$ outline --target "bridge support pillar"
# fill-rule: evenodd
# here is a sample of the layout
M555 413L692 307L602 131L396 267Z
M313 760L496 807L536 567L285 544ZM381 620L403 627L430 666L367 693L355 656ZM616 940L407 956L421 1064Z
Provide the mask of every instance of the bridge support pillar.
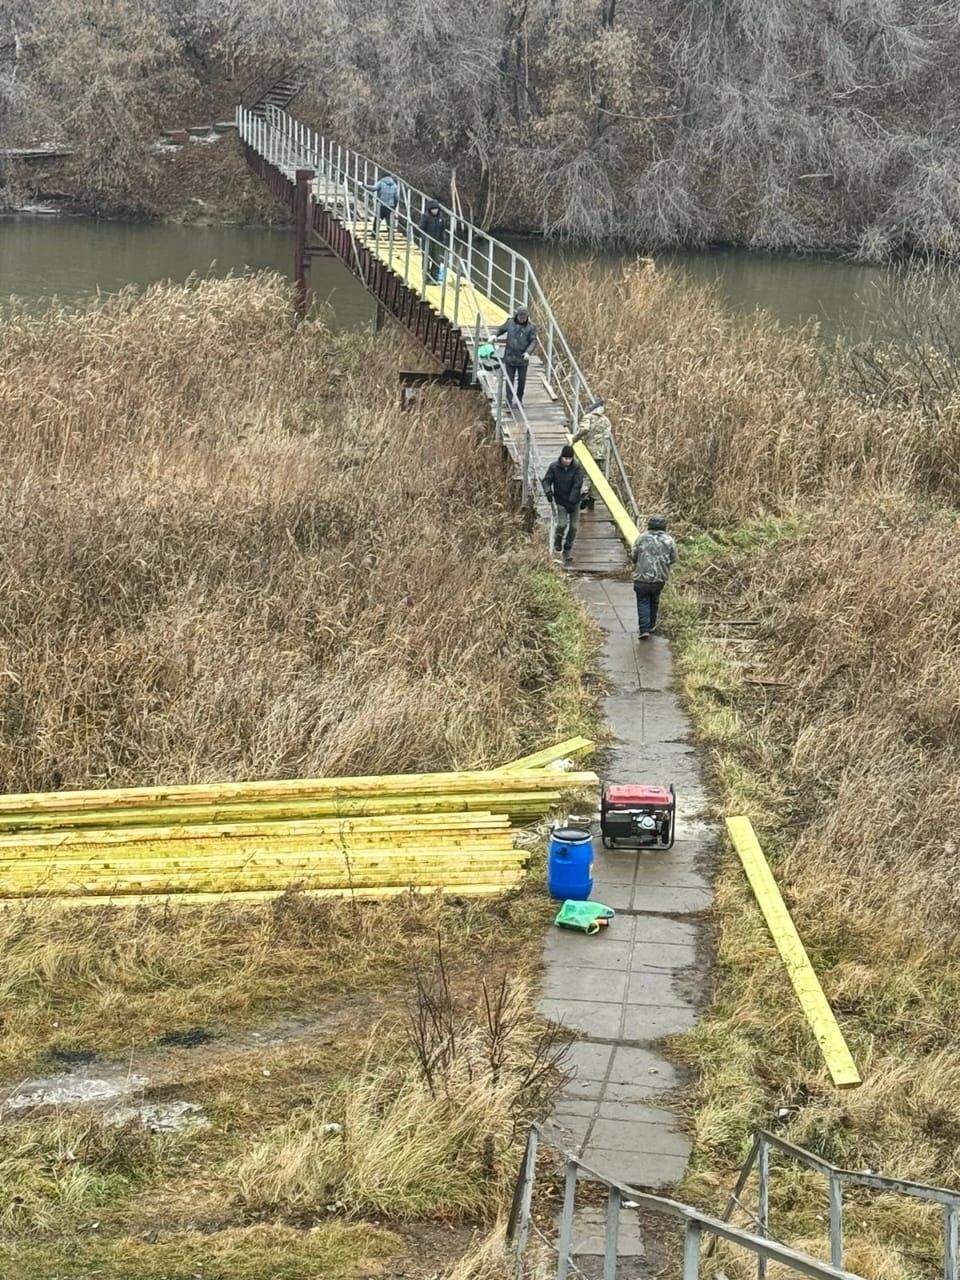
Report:
M297 168L295 176L294 203L295 231L294 285L294 304L297 317L302 320L307 314L309 300L309 267L308 238L309 230L312 220L309 215L311 202L310 185L314 178L314 170Z

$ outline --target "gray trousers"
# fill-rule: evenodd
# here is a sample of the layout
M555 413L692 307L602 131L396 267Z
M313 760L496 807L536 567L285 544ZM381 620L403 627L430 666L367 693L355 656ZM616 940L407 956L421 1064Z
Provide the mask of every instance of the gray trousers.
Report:
M580 510L578 504L572 512L568 512L557 503L556 508L557 515L554 533L554 550L570 551L575 541L580 518Z

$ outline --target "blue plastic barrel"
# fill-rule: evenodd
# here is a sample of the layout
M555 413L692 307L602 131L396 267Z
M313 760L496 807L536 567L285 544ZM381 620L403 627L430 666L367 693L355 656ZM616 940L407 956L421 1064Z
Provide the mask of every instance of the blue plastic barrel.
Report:
M551 833L548 856L548 889L552 898L559 900L575 900L584 901L589 899L593 886L592 876L593 854L592 838L589 831L572 827L559 827Z

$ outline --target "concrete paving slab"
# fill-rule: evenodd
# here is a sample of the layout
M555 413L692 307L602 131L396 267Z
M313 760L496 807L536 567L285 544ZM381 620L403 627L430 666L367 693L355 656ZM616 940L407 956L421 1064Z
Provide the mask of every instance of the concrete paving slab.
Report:
M545 999L587 1001L622 1004L628 978L632 980L641 975L602 969L552 965L545 978L542 993Z
M540 1010L582 1037L569 1047L567 1068L572 1074L556 1107L555 1122L565 1141L581 1143L585 1162L601 1173L641 1188L665 1188L684 1174L691 1146L664 1099L685 1083L686 1074L654 1047L661 1038L692 1028L705 995L704 976L698 967L708 938L715 829L708 823L709 802L690 726L677 695L669 643L660 635L638 642L634 598L629 581L581 577L571 582L605 632L598 666L608 693L603 707L616 741L601 762L604 780L673 783L678 793L677 842L672 850L601 850L598 839L594 867L594 898L618 912L602 939L588 940L552 931L545 943L546 978ZM599 1275L597 1258L602 1257L605 1215L603 1206L583 1206L574 1230L588 1276ZM621 1240L620 1257L630 1257L631 1240L643 1254L638 1218L634 1213L630 1232Z
M621 1045L616 1047L608 1073L608 1081L612 1084L629 1084L637 1082L645 1084L655 1084L661 1089L673 1088L680 1084L681 1077L677 1068L660 1054L648 1048L626 1047Z
M635 947L629 940L617 941L610 938L608 934L602 932L593 938L569 933L560 935L560 940L545 947L545 957L549 966L578 966L583 969L624 970L631 968Z
M687 1164L687 1156L647 1153L629 1154L622 1152L605 1152L599 1148L588 1147L583 1156L584 1162L598 1173L641 1190L658 1190L676 1183L684 1176Z
M585 1205L577 1209L574 1216L571 1254L578 1258L603 1257L606 1237L606 1206ZM641 1224L636 1209L621 1209L618 1219L617 1234L617 1257L622 1258L643 1258L645 1254Z
M588 1147L631 1153L648 1153L688 1157L691 1149L690 1141L674 1127L676 1121L669 1112L663 1111L660 1119L650 1122L597 1119L592 1128Z
M632 910L649 913L681 915L697 914L708 910L712 902L712 892L705 888L676 888L660 886L643 886L642 891L638 891L632 905Z
M614 1046L580 1041L571 1044L567 1047L563 1062L563 1068L566 1072L574 1074L579 1080L604 1080L608 1073L614 1051Z
M702 926L668 917L655 915L638 915L631 919L631 936L633 941L639 944L644 943L670 944L695 947L701 935Z
M655 1042L665 1036L679 1034L691 1029L699 1021L696 1007L679 1005L659 1007L650 1005L626 1005L621 1040L632 1044Z
M636 942L630 949L628 967L635 971L672 971L686 968L695 964L698 959L698 948L696 943L676 943Z
M632 972L629 975L628 994L628 1003L633 1005L680 1006L686 1003L677 988L676 972L646 969Z
M572 1032L600 1040L615 1040L619 1035L623 1006L618 1003L597 1004L593 1001L560 999L553 997L545 997L540 1000L539 1010L544 1017L551 1021L559 1023Z

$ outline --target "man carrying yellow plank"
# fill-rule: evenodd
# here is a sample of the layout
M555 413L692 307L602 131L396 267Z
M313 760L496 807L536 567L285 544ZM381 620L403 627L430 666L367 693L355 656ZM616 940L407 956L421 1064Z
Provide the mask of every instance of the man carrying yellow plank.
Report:
M604 400L598 399L587 411L581 421L581 426L572 437L571 444L583 443L590 453L603 475L607 478L612 432L612 425L609 418L604 411ZM595 501L589 476L585 476L580 507L593 509Z

